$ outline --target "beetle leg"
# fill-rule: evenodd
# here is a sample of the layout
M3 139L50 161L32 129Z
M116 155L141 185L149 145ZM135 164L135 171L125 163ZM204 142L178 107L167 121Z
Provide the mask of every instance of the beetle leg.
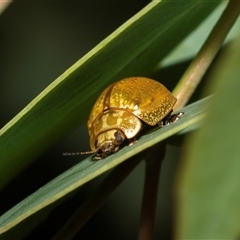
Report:
M131 139L129 139L129 146L131 146L136 143L137 143L136 137L135 137Z
M95 161L100 160L106 158L108 155L104 153L97 153L93 158L93 160L97 160Z
M179 120L184 113L182 112L181 112L171 115L172 111L160 122L162 126L172 124L170 123L174 123Z
M93 158L94 161L100 160L104 158L99 154L100 155L95 155Z
M164 120L160 120L162 121L158 122L158 127L161 128L165 125L167 124L164 124Z

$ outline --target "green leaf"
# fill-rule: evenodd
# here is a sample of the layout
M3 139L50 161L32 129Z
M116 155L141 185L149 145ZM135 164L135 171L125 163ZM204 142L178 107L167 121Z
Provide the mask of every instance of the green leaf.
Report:
M77 188L96 177L138 153L171 136L184 129L197 123L203 118L208 100L205 99L190 105L183 109L184 114L181 120L169 126L164 127L141 137L137 143L132 146L125 147L118 152L102 160L96 162L90 157L79 163L56 178L25 199L0 217L0 233L4 232L11 228L29 216L43 208Z
M238 38L222 57L216 67L216 71L212 77L216 80L212 82L211 91L215 91L216 93L208 109L208 114L204 121L204 127L189 138L185 145L192 145L183 156L179 175L177 180L177 202L177 234L176 238L181 239L235 239L239 237L240 215L240 183L239 179L240 167L240 151L239 144L240 140L239 125L240 113L239 109L240 71L239 65L240 59L240 39Z
M97 95L110 83L123 77L137 75L148 76L155 64L161 60L186 36L218 5L218 1L202 1L198 0L186 1L170 1L153 1L99 44L91 51L78 61L51 84L31 102L14 118L4 127L0 131L0 189L18 173L32 161L37 156L46 149L77 126L81 120L86 118Z

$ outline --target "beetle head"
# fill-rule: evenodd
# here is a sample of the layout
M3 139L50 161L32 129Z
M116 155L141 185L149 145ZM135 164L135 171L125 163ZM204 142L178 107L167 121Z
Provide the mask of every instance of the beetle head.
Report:
M119 148L119 145L124 141L125 137L124 133L120 130L112 129L113 130L109 130L102 133L98 136L95 144L96 150L97 148L99 153L99 151L101 152L96 155L101 155L102 159L112 153L117 152Z
M94 158L95 160L100 159L102 159L106 157L112 153L117 152L119 148L119 145L125 140L125 136L123 132L120 130L112 129L99 134L95 143L95 149L91 151L81 152L69 152L63 153L63 155L68 156L84 154L91 154L96 153L95 157Z

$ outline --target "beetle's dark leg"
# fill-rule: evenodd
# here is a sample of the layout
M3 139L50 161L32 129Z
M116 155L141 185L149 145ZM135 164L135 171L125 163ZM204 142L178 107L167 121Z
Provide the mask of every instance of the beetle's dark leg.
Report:
M158 124L157 124L159 128L162 128L165 124L164 125L164 120L160 120L162 121L158 122Z
M106 158L108 156L107 153L103 152L100 150L98 150L98 151L93 158L94 161L96 161Z
M180 119L181 119L181 116L185 113L182 112L181 112L171 115L170 120L169 118L170 123L174 123Z
M94 161L96 161L100 160L104 158L102 155L103 154L96 154L93 158Z
M184 113L182 112L181 112L174 114L171 115L172 111L161 121L161 125L160 126L168 125L175 122L179 120Z
M137 143L136 137L129 139L129 146L131 146L136 143Z

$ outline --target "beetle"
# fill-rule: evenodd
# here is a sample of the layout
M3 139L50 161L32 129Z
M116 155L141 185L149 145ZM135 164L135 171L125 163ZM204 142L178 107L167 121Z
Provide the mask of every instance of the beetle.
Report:
M88 119L87 126L90 138L90 146L92 150L87 152L82 152L79 154L85 154L96 153L94 160L102 159L113 153L117 152L125 139L129 139L130 145L136 142L136 135L140 132L144 125L154 126L159 125L160 127L178 121L183 113L171 114L174 106L177 100L166 87L154 80L144 77L129 77L131 78L126 78L112 84L105 89L98 98L92 109ZM67 153L64 155L75 155L80 153Z

